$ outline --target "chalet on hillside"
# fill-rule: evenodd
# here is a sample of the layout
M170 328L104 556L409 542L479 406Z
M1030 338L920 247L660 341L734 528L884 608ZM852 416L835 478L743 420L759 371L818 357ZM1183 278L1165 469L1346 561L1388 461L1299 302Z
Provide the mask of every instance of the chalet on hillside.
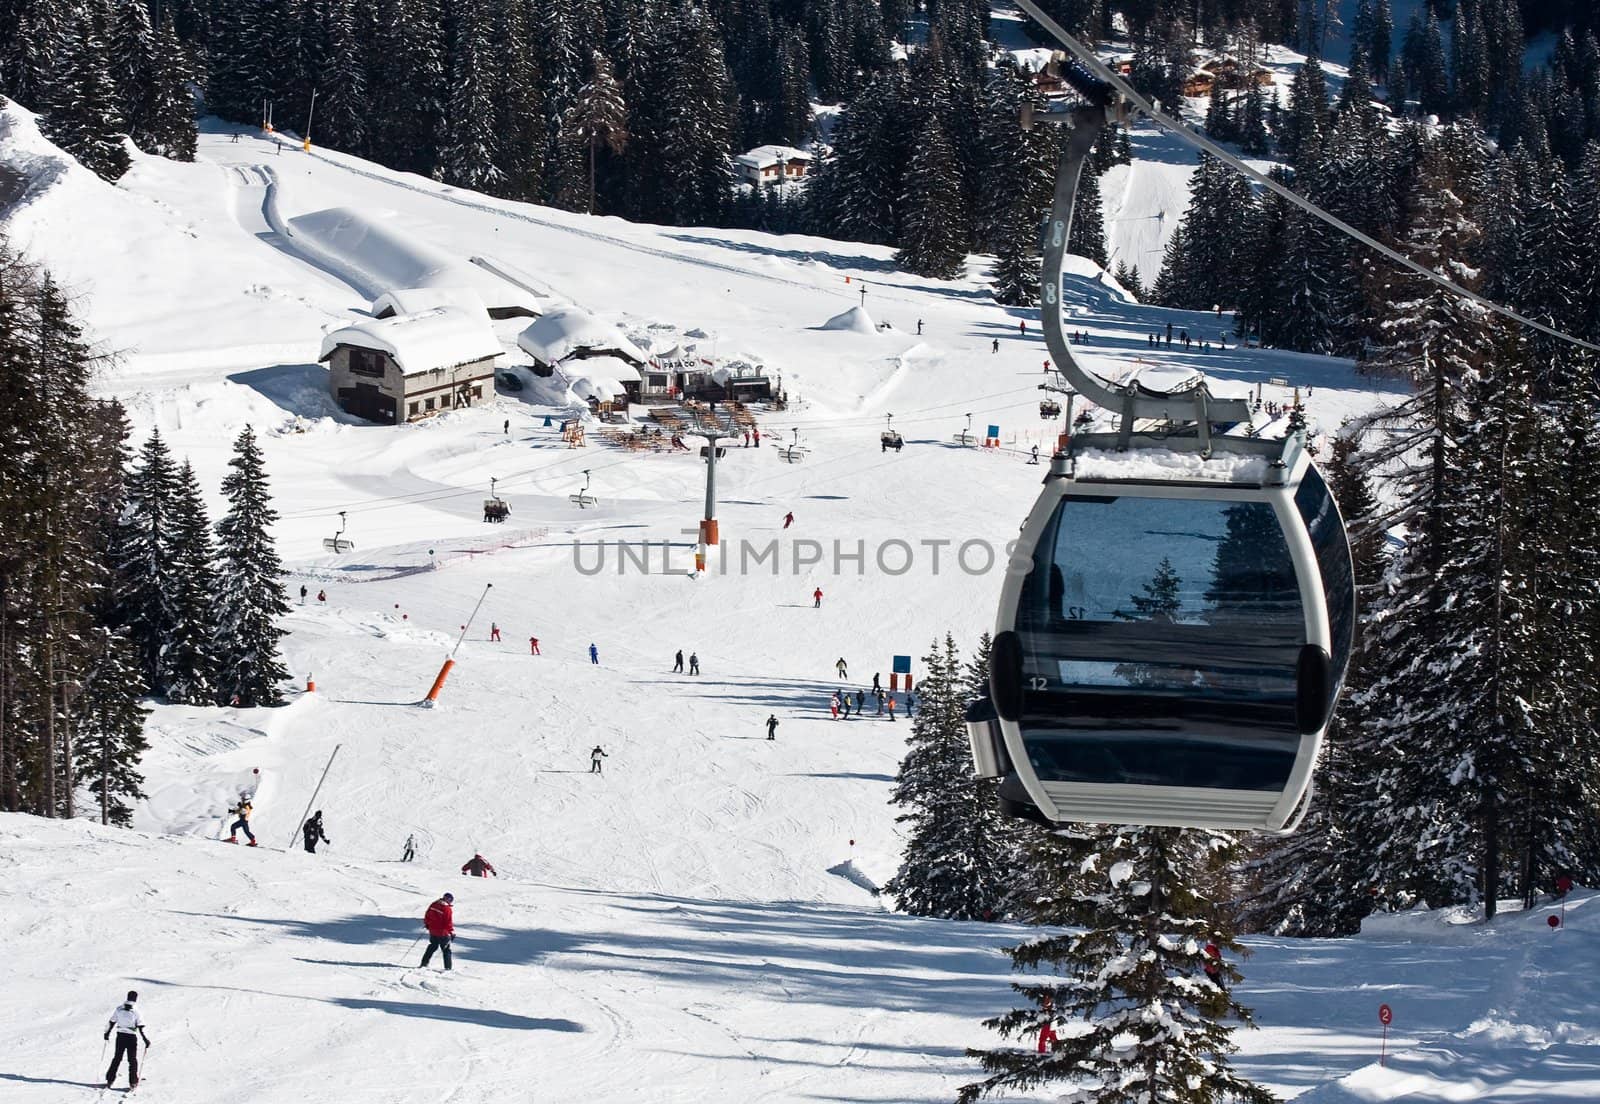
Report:
M457 307L441 306L424 311L359 322L325 334L318 360L329 364L329 389L345 411L379 424L399 424L445 410L471 406L493 397L494 366L502 351L485 317Z
M791 147L775 145L764 145L737 156L734 160L735 169L742 183L770 185L802 179L808 175L813 159L811 154Z

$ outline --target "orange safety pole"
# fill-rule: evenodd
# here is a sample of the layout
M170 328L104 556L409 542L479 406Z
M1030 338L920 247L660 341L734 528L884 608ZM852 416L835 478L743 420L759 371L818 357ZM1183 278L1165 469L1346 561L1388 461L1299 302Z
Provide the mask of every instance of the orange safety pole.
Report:
M435 705L450 671L455 664L455 657L493 584L489 583L485 587L466 623L462 625L461 632L456 645L441 667L428 693L420 704L424 707L431 708Z

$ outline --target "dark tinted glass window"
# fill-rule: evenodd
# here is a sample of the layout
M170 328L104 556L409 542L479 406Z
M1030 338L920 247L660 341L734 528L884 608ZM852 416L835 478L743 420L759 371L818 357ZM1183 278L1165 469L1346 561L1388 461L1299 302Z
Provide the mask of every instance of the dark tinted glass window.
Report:
M1268 502L1109 497L1063 499L1043 536L1025 585L1017 626L1024 650L1024 734L1034 769L1045 780L1266 789L1283 786L1299 745L1294 716L1296 658L1304 639L1304 616L1293 564L1276 515Z
M1347 665L1352 645L1356 612L1352 561L1347 537L1335 504L1324 480L1315 468L1309 468L1295 496L1295 504L1307 527L1317 560L1328 611L1334 677L1330 687L1336 690Z

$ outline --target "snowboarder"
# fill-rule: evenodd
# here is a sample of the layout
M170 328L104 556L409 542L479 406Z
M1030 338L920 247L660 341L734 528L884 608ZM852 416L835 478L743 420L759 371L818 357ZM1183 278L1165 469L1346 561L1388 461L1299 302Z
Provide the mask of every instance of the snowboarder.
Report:
M838 673L838 677L842 680L846 680L848 676L847 669L847 661L841 656L836 662L836 669Z
M305 606L308 595L308 588L303 583L300 588L300 604Z
M477 852L473 857L461 867L461 872L465 875L469 874L475 877L483 877L489 875L498 876L492 865Z
M588 650L592 665L598 665L598 650L596 645L592 642L591 643Z
M999 350L999 345L998 338L994 338L992 341L992 346L991 350L992 354L997 354Z
M872 689L875 694L881 694L881 683L880 674L875 672L873 676L872 685Z
M680 648L675 655L675 664L673 670L674 673L682 673L684 670L684 655Z
M540 650L539 641L537 637L530 637L529 639L531 652L529 654L536 656L542 654Z
M501 635L497 623L491 621L490 642L501 642Z
M784 518L783 527L785 530L793 524L794 516L792 512L787 512Z
M103 1038L109 1040L114 1029L117 1037L112 1061L106 1073L106 1088L111 1089L124 1056L128 1058L129 1081L130 1090L139 1084L137 1042L142 1037L147 1051L151 1045L144 1028L144 1021L135 1006L138 996L137 991L128 991L125 1002L113 1009Z
M767 730L767 741L775 741L775 733L779 723L774 714L769 714L766 724Z
M919 318L917 321L917 335L921 336L923 332L923 320Z
M700 675L699 663L697 653L691 653L689 660L689 675Z
M823 593L820 587L819 587L814 590L813 596L814 600L814 608L820 608L823 597Z
M424 917L424 924L430 939L420 965L426 968L436 950L442 951L443 969L447 971L452 969L451 942L453 938L453 894L447 892L429 906Z
M891 693L886 695L885 702L889 721L892 723L895 721L895 702L894 695Z
M252 811L252 805L249 799L241 795L238 805L230 811L237 818L230 826L230 834L225 841L231 843L237 843L237 834L242 828L249 841L248 846L254 847L258 844L248 822Z
M841 702L838 692L834 692L831 696L830 701L830 709L833 719L839 719Z
M325 834L322 819L322 810L318 810L302 826L305 851L314 854L318 842L331 843Z
M416 844L414 834L408 833L403 849L402 862L410 862L414 860Z
M590 773L603 773L602 760L604 758L609 757L598 744L592 749L591 756L591 769Z

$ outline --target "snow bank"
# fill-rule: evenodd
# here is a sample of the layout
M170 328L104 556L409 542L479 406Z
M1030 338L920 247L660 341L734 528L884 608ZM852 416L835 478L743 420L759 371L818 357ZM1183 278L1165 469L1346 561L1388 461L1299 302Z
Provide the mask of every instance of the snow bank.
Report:
M617 328L587 311L575 306L565 306L552 311L538 318L518 335L517 344L539 363L557 365L581 350L603 350L635 365L644 363L648 357Z
M453 307L437 307L420 313L361 322L332 331L324 337L318 361L327 360L339 345L366 348L385 353L395 360L406 376L444 369L500 356L501 349L485 319L479 319L469 312Z
M817 328L828 331L846 331L867 334L877 333L877 327L868 313L860 306L855 306L830 318Z
M536 297L480 267L469 264L412 236L399 225L399 216L390 211L367 212L348 207L333 207L289 218L290 235L335 258L357 278L357 282L374 291L401 289L474 289L489 311L537 314L540 306Z

